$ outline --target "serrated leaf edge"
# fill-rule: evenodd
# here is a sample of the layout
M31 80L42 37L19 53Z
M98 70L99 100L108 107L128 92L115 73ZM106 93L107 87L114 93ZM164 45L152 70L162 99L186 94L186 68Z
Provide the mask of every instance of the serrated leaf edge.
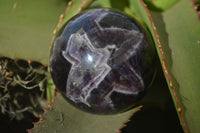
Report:
M156 28L153 22L153 20L149 11L146 4L145 4L143 0L140 0L146 11L148 15L149 19L151 23L151 25L153 29L156 39L158 47L158 49L160 53L161 57L160 56L161 60L161 64L164 71L165 76L167 80L170 90L171 89L173 96L175 100L175 103L174 104L176 105L178 114L182 125L183 129L185 133L188 133L188 129L186 125L186 123L183 116L180 104L177 96L175 90L174 86L172 82L171 77L166 66L166 61L164 53L162 46L160 42L159 36Z
M122 133L122 131L121 130L127 126L127 124L132 120L130 120L135 114L136 113L142 109L144 107L141 105L137 107L136 106L136 111L131 115L127 121L123 122L123 124L119 129L117 132L118 133Z
M54 104L56 100L59 96L60 96L62 95L58 92L56 92L56 96L53 98L51 103L47 103L47 108L43 108L44 112L43 114L39 115L39 121L37 122L33 122L33 126L34 125L32 129L27 129L26 131L29 133L33 133L34 128L38 125L42 123L43 123L44 120L46 120L45 116L47 112L47 110L52 110Z

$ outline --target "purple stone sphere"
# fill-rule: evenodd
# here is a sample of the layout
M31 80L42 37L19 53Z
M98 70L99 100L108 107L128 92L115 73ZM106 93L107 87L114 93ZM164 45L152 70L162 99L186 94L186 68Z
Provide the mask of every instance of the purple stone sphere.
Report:
M50 61L50 69L53 80L57 88L66 98L71 104L82 110L99 114L108 114L126 111L136 105L139 100L143 97L145 91L152 79L155 69L153 61L155 60L155 49L150 35L147 30L140 25L136 19L117 11L110 9L103 8L99 9L92 9L79 14L70 19L59 32L55 39L51 50Z

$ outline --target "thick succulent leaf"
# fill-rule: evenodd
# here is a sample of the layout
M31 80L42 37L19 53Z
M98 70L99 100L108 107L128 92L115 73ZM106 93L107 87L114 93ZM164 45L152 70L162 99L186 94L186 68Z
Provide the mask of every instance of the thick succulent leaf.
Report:
M49 49L53 33L53 29L55 28L58 21L59 15L64 11L66 7L67 1L59 0L36 0L32 1L20 0L10 0L8 1L0 0L0 55L7 56L13 58L19 58L35 60L45 63L49 62L48 61L49 53Z
M51 108L51 104L50 107L46 112L42 118L42 122L41 120L35 127L33 131L34 132L48 133L52 132L65 133L101 133L105 132L109 133L113 133L117 132L120 127L123 126L123 122L127 121L131 115L135 112L136 109L134 109L122 114L112 115L96 115L87 113L79 110L68 103L62 96L58 95L55 100L55 102Z
M174 101L177 107L177 110L181 118L185 132L195 133L200 131L200 86L200 27L200 23L198 19L198 16L193 7L192 1L188 0L182 0L177 3L174 7L167 11L162 13L151 12L156 27L158 32L165 57L165 64L164 69L171 93L174 97ZM164 62L163 58L161 62Z

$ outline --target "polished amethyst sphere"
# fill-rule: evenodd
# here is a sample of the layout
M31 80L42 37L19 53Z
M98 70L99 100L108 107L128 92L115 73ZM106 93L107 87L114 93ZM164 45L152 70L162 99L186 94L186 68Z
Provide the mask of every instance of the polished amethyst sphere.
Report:
M50 59L50 69L53 80L58 89L66 98L70 103L83 110L94 113L103 114L122 112L134 106L143 95L151 80L155 69L153 63L155 50L152 43L151 37L147 31L133 18L117 11L102 8L104 9L95 9L83 12L70 19L64 26L58 34L55 39L52 47Z

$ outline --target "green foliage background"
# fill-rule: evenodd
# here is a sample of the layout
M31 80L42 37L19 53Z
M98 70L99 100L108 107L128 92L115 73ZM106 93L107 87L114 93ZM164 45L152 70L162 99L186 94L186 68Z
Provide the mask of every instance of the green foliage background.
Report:
M200 26L198 13L195 10L193 0L183 0L167 2L166 0L160 0L163 2L157 2L153 0L145 0L151 10L149 11L144 4L142 0L79 0L72 0L72 3L68 7L67 11L64 15L61 24L62 25L70 18L76 14L81 10L87 9L89 7L105 7L114 8L133 16L144 22L143 24L149 29L152 34L159 57L168 85L172 97L181 123L185 132L197 133L200 129L200 81L199 83L200 75ZM54 30L59 20L60 14L65 11L68 1L62 0L37 0L33 1L29 0L12 0L6 1L0 0L0 54L3 56L7 56L13 58L21 58L35 60L48 64L49 51ZM91 129L90 124L82 125L78 125L81 123L87 123L88 121L92 124L92 129L96 129L93 127L100 127L98 131L102 131L104 126L106 131L117 131L123 124L137 108L116 116L93 116L84 112L80 112L72 107L60 96L58 96L55 101L52 110L48 109L43 121L38 124L33 131L45 131L44 125L46 124L50 129L52 128L59 131L62 126L59 122L56 125L56 121L59 121L57 117L61 118L63 116L59 116L59 111L63 115L65 124L64 126L71 124L67 129L65 126L65 131L71 131L76 127L77 133L79 128L83 131L87 132ZM113 121L112 126L108 126L109 121ZM65 111L61 108L65 106Z

